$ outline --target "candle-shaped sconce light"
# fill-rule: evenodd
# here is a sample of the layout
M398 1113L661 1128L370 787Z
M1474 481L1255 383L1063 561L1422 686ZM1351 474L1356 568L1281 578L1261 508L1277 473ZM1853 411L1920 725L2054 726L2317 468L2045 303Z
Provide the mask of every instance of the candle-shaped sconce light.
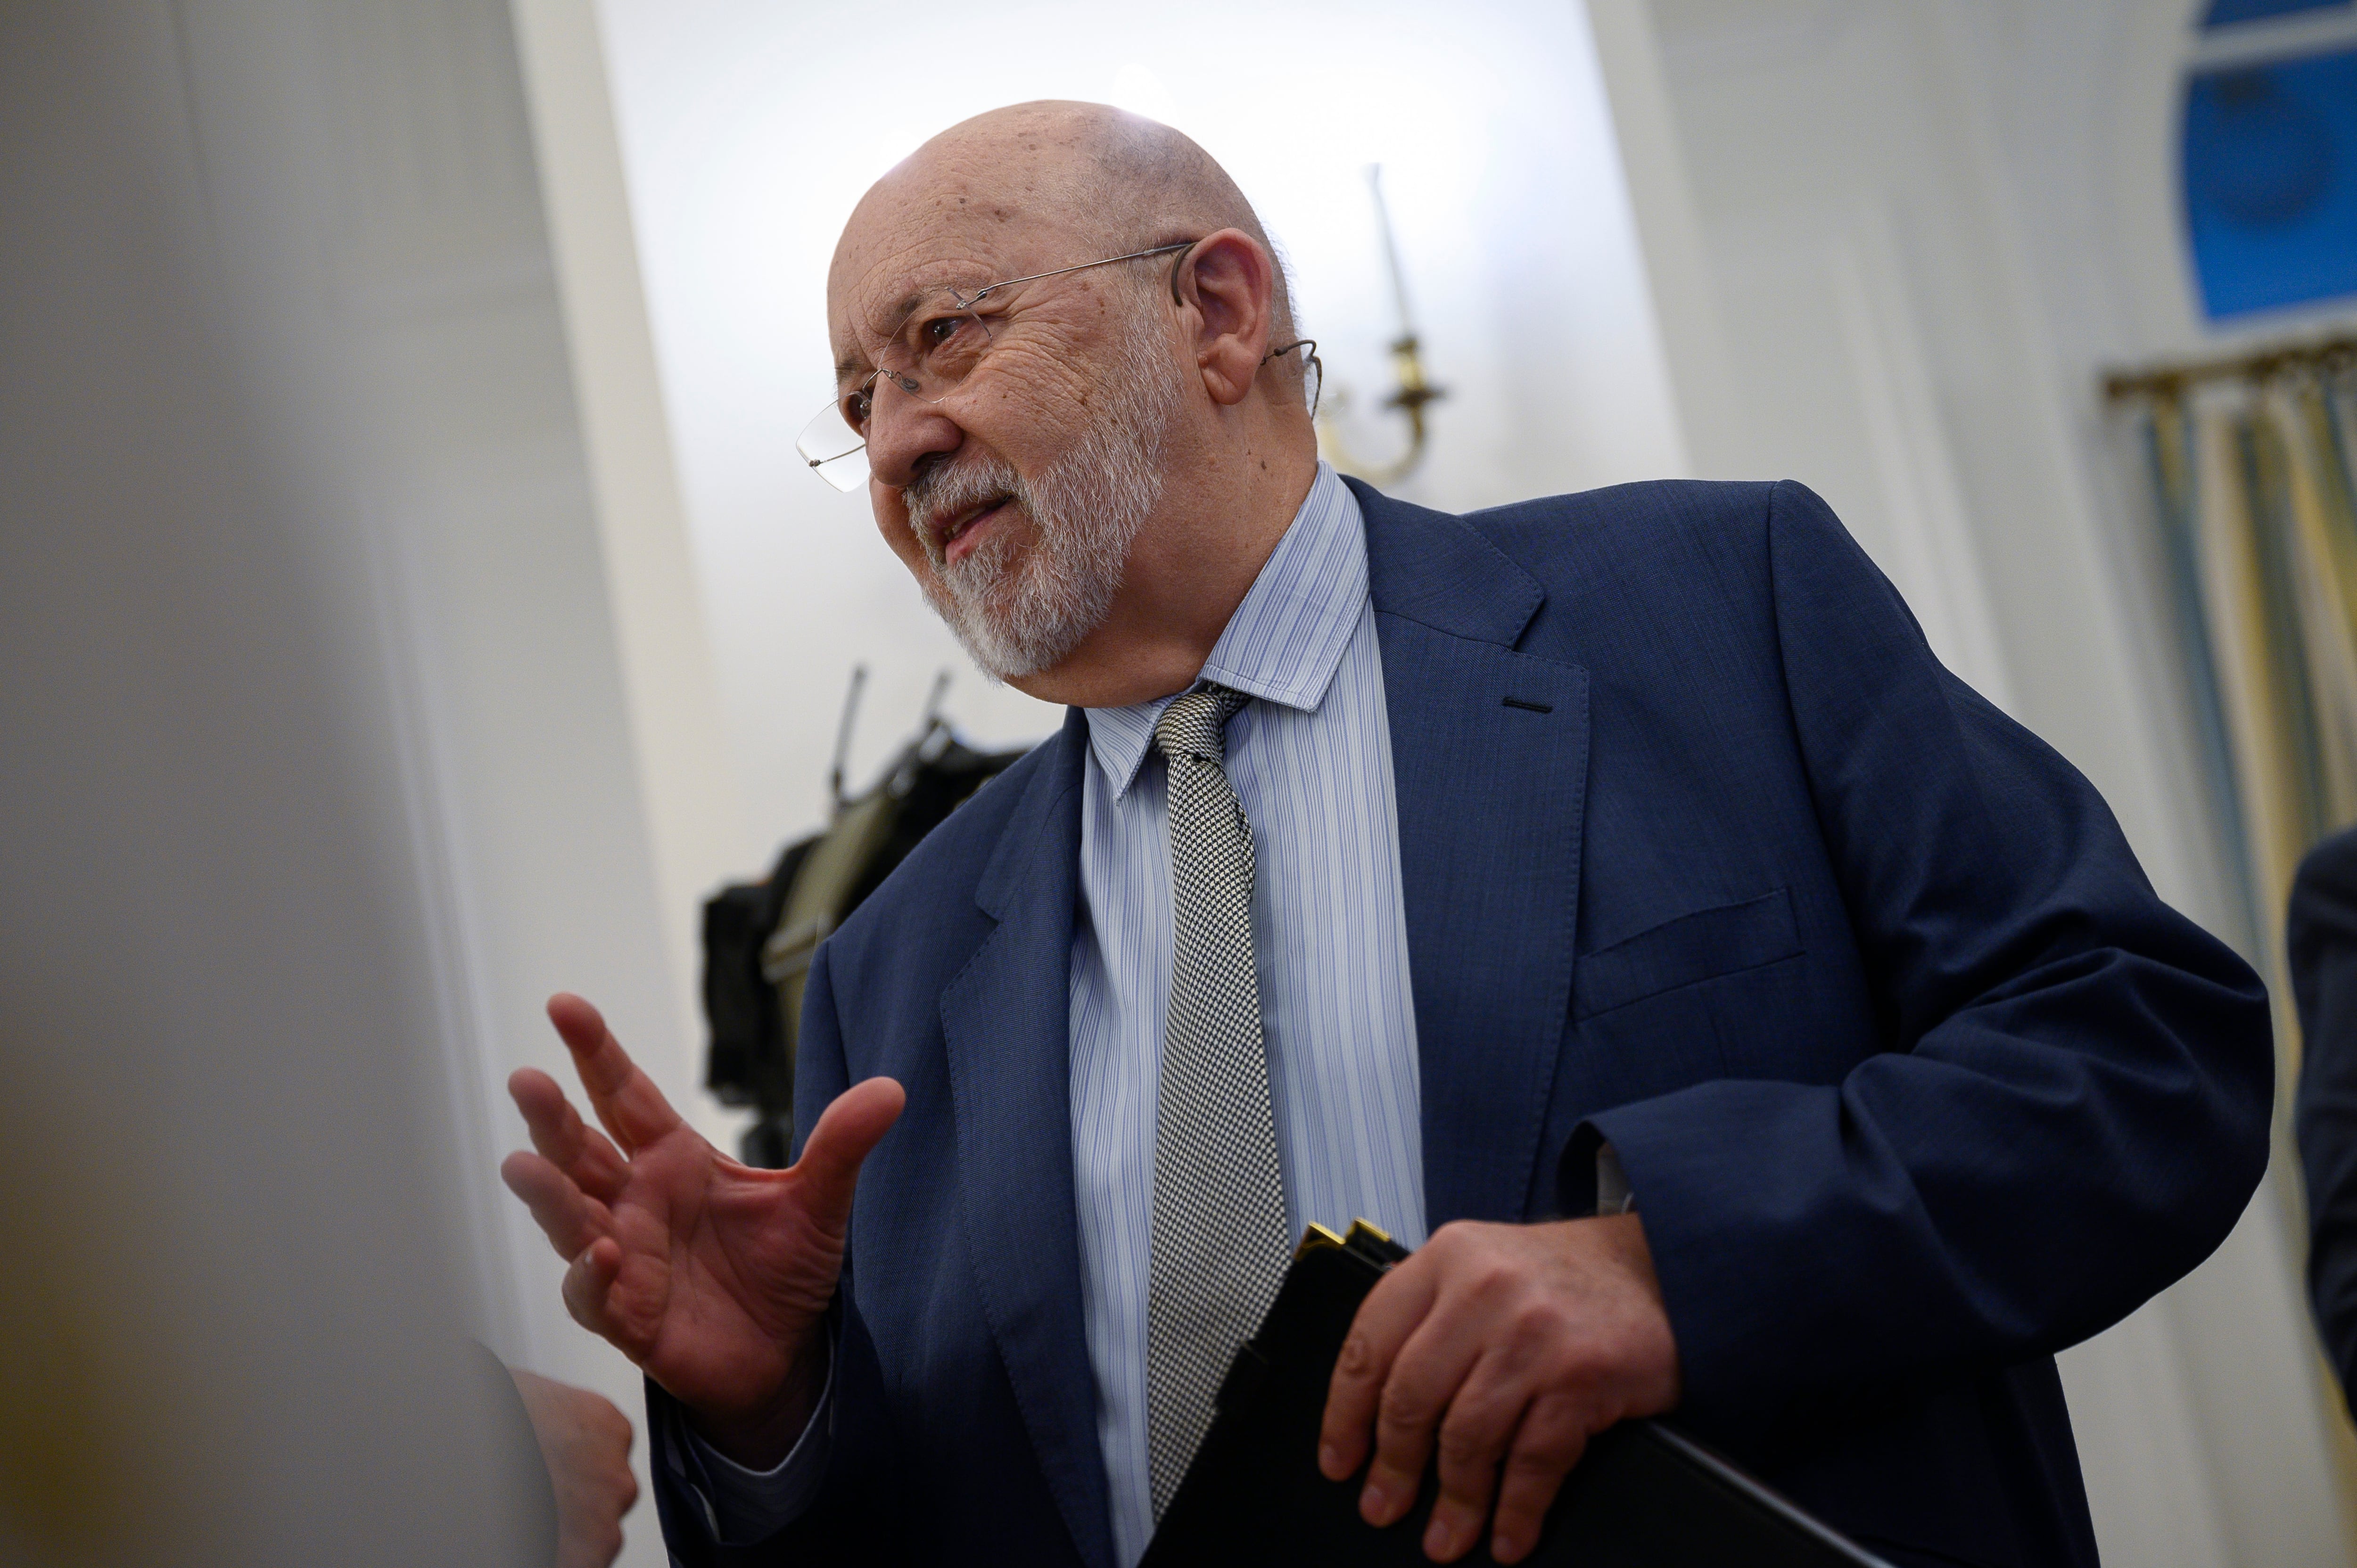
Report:
M1405 478L1422 463L1427 442L1426 407L1448 395L1445 389L1428 383L1421 362L1419 337L1414 325L1404 273L1381 184L1381 165L1370 165L1367 175L1400 328L1390 345L1396 387L1380 406L1405 414L1409 442L1400 456L1387 463L1370 463L1349 452L1340 424L1350 405L1347 389L1338 388L1329 402L1329 412L1318 420L1321 451L1339 469L1375 483L1387 485Z

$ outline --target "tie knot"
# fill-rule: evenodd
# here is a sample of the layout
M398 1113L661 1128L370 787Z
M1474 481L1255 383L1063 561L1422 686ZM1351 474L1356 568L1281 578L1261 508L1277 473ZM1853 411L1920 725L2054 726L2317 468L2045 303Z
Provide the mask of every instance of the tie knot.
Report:
M1185 757L1215 764L1224 763L1224 725L1249 699L1244 694L1215 684L1180 695L1168 705L1155 725L1154 743L1168 759Z

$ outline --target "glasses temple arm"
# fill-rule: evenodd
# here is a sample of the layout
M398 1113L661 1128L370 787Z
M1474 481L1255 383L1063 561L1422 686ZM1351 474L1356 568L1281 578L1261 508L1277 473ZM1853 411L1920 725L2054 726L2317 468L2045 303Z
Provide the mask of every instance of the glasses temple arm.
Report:
M1190 249L1198 241L1189 241L1144 250L1017 278L1002 280L985 286L968 296L958 295L953 288L951 292L962 308L970 309L989 294L1006 287L1123 262ZM1175 280L1176 266L1174 263L1173 280L1173 295L1177 297Z

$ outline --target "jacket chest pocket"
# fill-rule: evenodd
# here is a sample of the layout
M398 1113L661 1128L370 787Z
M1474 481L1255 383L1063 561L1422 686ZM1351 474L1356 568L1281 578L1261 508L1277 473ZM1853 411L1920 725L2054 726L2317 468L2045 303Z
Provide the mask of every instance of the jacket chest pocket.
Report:
M1803 952L1789 892L1781 887L1755 897L1682 915L1581 957L1575 969L1572 1016L1577 1023L1716 978L1765 966Z
M1550 1126L1558 1148L1584 1116L1706 1082L1739 1077L1790 1076L1756 1066L1781 1041L1813 1033L1806 1004L1810 976L1792 898L1781 887L1766 895L1691 911L1581 956L1575 962L1567 1045L1559 1061Z

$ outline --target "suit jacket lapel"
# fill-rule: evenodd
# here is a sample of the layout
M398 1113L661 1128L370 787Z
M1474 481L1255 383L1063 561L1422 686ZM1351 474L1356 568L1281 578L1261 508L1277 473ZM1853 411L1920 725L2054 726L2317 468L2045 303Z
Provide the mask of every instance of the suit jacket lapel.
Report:
M1075 710L1033 777L977 886L977 903L1000 923L942 995L941 1008L957 1125L959 1180L983 1306L1043 1469L1084 1562L1110 1568L1113 1554L1107 1487L1096 1432L1095 1393L1084 1340L1070 1118L1068 983L1076 906L1084 722Z
M1522 1220L1553 1191L1552 1165L1541 1178L1539 1141L1568 1019L1587 761L1587 674L1581 667L1515 651L1514 645L1545 597L1541 585L1462 520L1394 501L1352 481L1366 518L1370 584L1381 648L1396 793L1405 912L1417 1030L1426 1211L1433 1229L1457 1218Z

